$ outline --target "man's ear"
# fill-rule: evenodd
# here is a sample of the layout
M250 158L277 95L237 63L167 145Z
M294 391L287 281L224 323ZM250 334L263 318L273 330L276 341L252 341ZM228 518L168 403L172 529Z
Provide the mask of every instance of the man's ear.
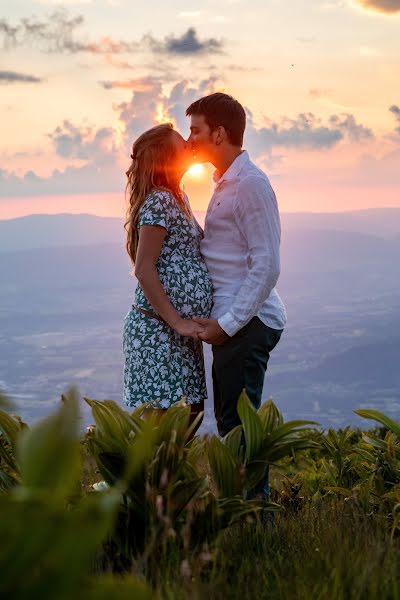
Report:
M227 136L225 128L222 126L218 126L214 132L216 134L215 137L215 144L219 146L221 143L227 139Z

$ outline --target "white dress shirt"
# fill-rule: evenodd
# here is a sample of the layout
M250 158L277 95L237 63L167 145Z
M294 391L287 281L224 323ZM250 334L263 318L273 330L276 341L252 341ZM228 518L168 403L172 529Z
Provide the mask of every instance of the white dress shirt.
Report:
M221 177L217 170L214 174L215 190L210 202L205 219L204 236L201 242L201 251L212 279L214 291L211 318L217 319L220 326L231 337L249 322L254 316L258 316L263 323L274 329L283 329L286 323L286 314L284 305L275 288L280 272L280 219L276 198L268 178L249 158L247 151L242 151Z

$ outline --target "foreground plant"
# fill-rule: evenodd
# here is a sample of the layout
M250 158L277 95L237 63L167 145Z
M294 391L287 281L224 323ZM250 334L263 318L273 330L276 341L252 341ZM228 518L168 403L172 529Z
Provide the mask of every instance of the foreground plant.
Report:
M114 531L109 547L113 547L119 561L128 568L132 560L143 562L143 569L151 562L156 565L158 560L171 544L186 551L194 562L198 556L207 554L209 545L222 529L246 518L253 518L257 512L266 508L261 502L247 502L238 494L217 495L213 493L214 485L205 471L204 457L206 453L207 439L191 438L191 433L198 423L189 427L190 407L183 402L178 403L163 414L159 420L152 417L147 420L141 418L142 408L137 409L131 413L124 411L113 401L99 401L84 398L91 407L96 425L87 436L88 449L96 461L99 471L108 485L118 489L122 497L117 526Z
M238 411L242 424L236 427L221 440L214 436L210 443L208 454L212 472L220 496L225 497L236 495L246 498L263 477L267 464L275 464L279 461L298 452L308 449L316 449L320 446L313 438L309 428L304 430L304 426L319 425L315 421L297 420L284 423L282 415L271 399L266 402L256 412L244 389L238 401ZM266 508L270 510L280 509L276 504L271 503Z
M19 435L27 426L19 417L9 414L8 411L12 408L12 404L3 396L0 393L0 492L6 492L19 483L21 479L20 467L17 460L16 451L17 439Z
M59 410L30 429L24 427L19 431L12 420L1 415L3 432L7 424L8 439L12 439L18 473L18 481L8 488L8 494L0 495L0 549L1 595L18 600L28 598L68 600L73 597L106 598L105 591L110 595L113 583L117 584L112 593L113 598L122 599L133 597L144 600L153 597L147 587L131 578L119 583L108 578L104 581L94 580L89 574L99 546L113 527L120 500L118 493L114 489L100 495L94 493L82 498L80 491L81 466L80 462L78 397L72 390L65 396Z

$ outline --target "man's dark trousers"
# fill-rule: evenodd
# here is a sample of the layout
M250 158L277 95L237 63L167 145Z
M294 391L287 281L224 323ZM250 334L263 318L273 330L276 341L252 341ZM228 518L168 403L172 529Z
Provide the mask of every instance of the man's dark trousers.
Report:
M264 379L270 354L280 339L283 330L276 330L264 324L258 317L254 317L240 330L226 342L222 345L212 345L213 357L212 375L213 381L214 403L214 409L219 435L224 436L241 422L237 410L238 399L243 389L245 389L249 398L256 409L260 408ZM264 478L253 491L251 495L262 495L268 498L269 492L269 467L267 466Z

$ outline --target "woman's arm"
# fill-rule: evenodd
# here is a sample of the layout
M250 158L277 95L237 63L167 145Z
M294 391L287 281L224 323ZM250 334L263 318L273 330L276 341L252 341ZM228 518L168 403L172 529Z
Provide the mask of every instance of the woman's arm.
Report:
M139 282L147 299L155 310L164 320L167 324L181 335L196 338L198 333L203 331L204 327L191 320L183 319L170 301L160 281L156 266L167 232L164 227L157 225L141 225L140 231L135 266L135 275Z

